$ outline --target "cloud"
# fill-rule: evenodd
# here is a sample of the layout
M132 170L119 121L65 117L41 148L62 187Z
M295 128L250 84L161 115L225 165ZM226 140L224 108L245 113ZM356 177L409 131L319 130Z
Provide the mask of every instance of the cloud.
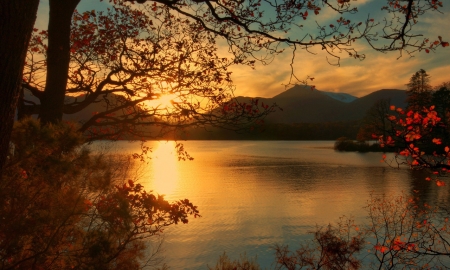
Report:
M405 85L413 73L422 68L426 70L431 76L432 84L437 85L445 81L450 81L450 48L440 48L435 52L427 54L423 51L415 54L412 58L406 55L397 60L398 52L384 54L373 51L367 44L361 42L356 44L358 50L366 53L367 57L364 61L353 60L343 53L340 68L331 65L326 61L331 59L319 48L312 49L313 55L304 50L297 50L294 66L295 72L299 79L305 79L308 74L316 79L312 82L319 90L348 93L359 97L383 88L390 88L405 89ZM277 56L271 64L266 66L257 63L255 70L245 66L236 66L231 69L234 82L236 86L236 95L241 95L265 97L272 97L286 90L284 84L288 83L291 72L290 66L292 54L287 52ZM415 28L415 32L425 33L432 41L441 35L445 41L450 41L450 35L447 36L448 16L450 12L450 5L444 5L444 15L436 12L429 12L426 17L421 18ZM352 21L365 20L368 13L378 18L382 13L380 9L379 0L360 0L353 3L357 5L360 12L352 17ZM323 9L318 16L311 15L304 23L304 30L297 32L301 37L310 30L317 31L316 19L323 23L329 20L335 20L338 15L328 9ZM47 29L49 11L48 0L41 0L39 7L37 20L35 26L40 29ZM82 0L77 8L81 12L88 10L104 10L110 5L108 1L103 2L87 0ZM219 53L226 53L226 46L219 48Z
M303 50L298 50L294 65L296 73L300 79L304 79L307 75L315 77L314 83L319 90L348 93L360 97L382 88L406 89L406 85L412 75L421 68L425 69L431 76L431 85L437 85L446 81L450 81L450 48L440 47L434 52L428 54L424 51L416 52L411 58L405 51L399 59L400 52L382 53L375 51L362 41L356 44L357 50L366 54L366 59L362 61L352 59L343 54L340 68L328 64L326 54L319 49L313 49L314 55L310 54ZM255 70L240 70L232 75L237 87L236 92L240 95L246 95L266 97L272 97L286 90L283 85L289 81L291 56L288 52L277 57L270 66L257 66ZM450 36L444 36L448 31L443 30L448 24L448 14L442 14L435 12L430 12L420 19L414 30L415 33L423 33L433 41L441 34L444 41L450 41ZM364 1L361 5L361 12L358 16L362 19L370 10L371 16L380 16L381 12L378 8L377 1ZM450 6L446 6L444 13L450 13Z

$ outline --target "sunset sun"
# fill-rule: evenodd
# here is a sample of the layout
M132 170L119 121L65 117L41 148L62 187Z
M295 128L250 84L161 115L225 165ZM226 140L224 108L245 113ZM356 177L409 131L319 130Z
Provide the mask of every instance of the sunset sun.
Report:
M148 100L148 105L153 108L165 109L174 107L173 106L173 102L179 97L177 95L173 94L162 94L157 97L149 101Z

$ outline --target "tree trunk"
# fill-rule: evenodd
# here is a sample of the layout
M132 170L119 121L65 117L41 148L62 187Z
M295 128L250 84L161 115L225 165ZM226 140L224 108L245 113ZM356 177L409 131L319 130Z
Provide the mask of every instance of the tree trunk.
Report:
M11 133L19 94L22 74L28 45L36 18L39 0L0 0L0 85L0 175L7 158Z
M39 117L43 124L50 123L55 123L62 120L65 94L67 82L70 57L70 35L71 21L73 13L80 0L68 0L64 1L58 0L49 0L50 10L48 32L47 70L46 79L46 86L41 101L41 105Z

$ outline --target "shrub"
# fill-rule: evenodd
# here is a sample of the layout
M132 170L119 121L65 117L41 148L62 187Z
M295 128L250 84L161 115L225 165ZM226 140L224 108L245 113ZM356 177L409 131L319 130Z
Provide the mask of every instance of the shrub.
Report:
M65 269L69 268L88 269L140 269L155 262L155 253L150 250L148 238L156 235L160 235L163 227L180 222L187 223L190 215L198 216L198 209L186 199L169 204L164 198L145 191L142 185L135 183L129 170L130 158L90 153L83 145L83 139L72 123L41 126L37 120L27 119L16 124L12 138L15 147L0 183L0 254L0 264L2 269Z

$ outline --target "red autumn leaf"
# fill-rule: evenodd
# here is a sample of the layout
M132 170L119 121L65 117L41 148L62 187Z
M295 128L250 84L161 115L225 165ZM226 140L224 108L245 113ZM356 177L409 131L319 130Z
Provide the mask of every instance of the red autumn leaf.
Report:
M433 138L432 141L433 143L438 145L442 144L442 142L440 138Z
M375 246L375 249L383 253L387 252L389 249L388 247L382 246L378 244Z

